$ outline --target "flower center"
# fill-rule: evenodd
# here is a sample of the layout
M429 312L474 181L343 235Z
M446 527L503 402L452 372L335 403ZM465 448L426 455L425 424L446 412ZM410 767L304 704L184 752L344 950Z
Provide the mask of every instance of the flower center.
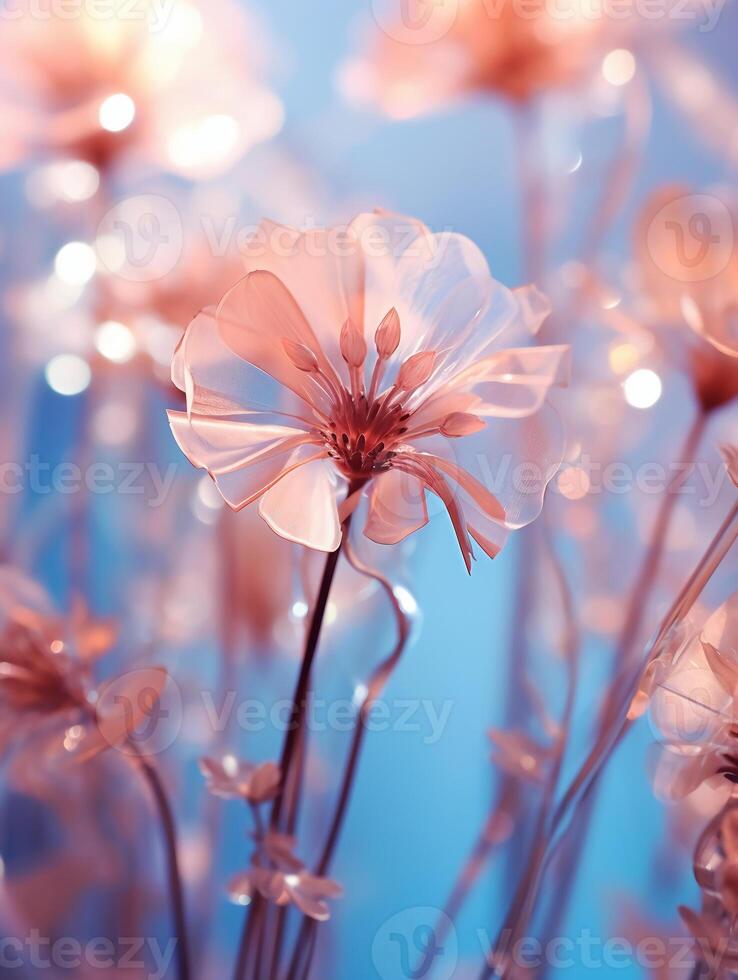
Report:
M325 441L329 456L335 460L338 467L349 479L366 478L375 473L389 469L396 454L395 450L407 430L407 422L411 414L405 412L401 403L390 404L387 397L369 401L364 393L357 400L347 397L345 404L336 407L327 427L319 431Z

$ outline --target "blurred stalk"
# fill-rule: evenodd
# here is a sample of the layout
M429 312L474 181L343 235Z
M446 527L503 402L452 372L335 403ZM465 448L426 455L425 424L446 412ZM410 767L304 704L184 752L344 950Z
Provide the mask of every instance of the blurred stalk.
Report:
M410 633L410 622L399 601L389 580L378 571L369 567L356 554L347 539L344 550L348 561L358 573L374 579L383 588L391 603L397 626L397 640L391 653L373 672L366 687L366 693L362 701L349 752L333 817L315 874L322 877L328 873L347 814L350 800L355 782L369 714L402 656ZM314 920L304 917L294 948L286 980L293 980L308 976L315 947L317 925ZM273 965L272 976L278 976Z
M134 745L138 763L142 774L149 787L159 816L165 847L168 883L173 921L178 976L179 980L190 980L191 974L188 936L187 932L184 890L178 862L176 827L168 796L158 771L153 762L141 755Z
M585 802L594 789L608 760L632 723L626 715L643 672L654 657L660 652L662 643L675 624L686 614L721 564L738 537L738 504L736 502L664 618L653 642L649 644L646 657L633 673L627 686L622 689L618 713L610 729L603 731L555 810L549 831L546 853L531 877L528 902L532 911L540 888L544 871L563 843L569 840L573 830L578 825L573 819L567 828L560 831L563 821L576 804ZM575 872L573 868L568 871L569 877ZM577 857L581 852L581 847L577 846ZM560 834L552 841L558 830ZM578 845L582 837L577 837Z

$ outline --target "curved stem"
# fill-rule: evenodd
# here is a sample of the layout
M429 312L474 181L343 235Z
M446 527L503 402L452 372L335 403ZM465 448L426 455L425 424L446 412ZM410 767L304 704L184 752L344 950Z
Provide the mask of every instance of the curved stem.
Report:
M184 894L184 890L178 864L176 827L166 791L157 769L151 761L137 753L140 769L150 789L158 811L165 844L168 882L173 920L179 980L189 980L191 975Z
M350 564L357 572L373 579L381 585L390 601L397 624L397 640L391 653L373 672L367 686L367 691L362 701L345 767L334 813L315 873L319 876L325 876L329 870L345 820L358 769L359 760L366 731L366 723L370 712L402 655L410 632L410 621L400 604L389 580L379 572L371 568L358 558L348 540L345 546L345 554ZM304 917L295 945L287 976L288 980L308 975L315 944L315 921ZM305 960L302 973L298 974L303 953Z

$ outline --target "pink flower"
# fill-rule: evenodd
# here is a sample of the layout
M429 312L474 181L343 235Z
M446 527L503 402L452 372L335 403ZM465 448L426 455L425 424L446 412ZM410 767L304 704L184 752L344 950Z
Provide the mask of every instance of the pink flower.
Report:
M738 228L738 207L729 206L712 194L696 194L679 185L668 185L654 192L646 202L635 228L635 249L645 305L639 313L654 326L667 356L690 377L698 400L706 411L724 406L738 395L738 249L733 241Z
M281 775L279 767L275 763L269 762L257 766L237 760L234 756L228 755L219 760L205 758L201 760L200 767L207 780L208 789L215 795L229 799L240 798L252 803L261 803L273 798L279 790Z
M330 917L330 910L326 900L340 897L343 891L340 885L333 880L311 874L293 852L294 838L270 832L266 834L260 845L258 856L258 861L268 861L269 867L257 863L247 872L236 875L229 884L229 893L233 901L239 904L247 904L256 893L280 906L292 903L305 915L318 921L327 921Z
M510 291L492 278L483 255L471 241L454 233L433 234L418 221L385 214L364 214L342 229L320 229L304 233L265 222L246 256L250 272L213 307L204 309L190 324L173 360L172 379L187 396L187 411L168 413L176 440L192 463L209 471L227 503L236 510L258 500L261 517L282 537L321 551L335 551L340 545L343 520L368 498L364 532L375 543L395 544L427 523L426 490L438 497L449 514L468 570L473 556L472 539L491 557L499 552L509 529L525 525L539 514L546 485L560 465L563 442L557 415L543 405L551 385L565 383L568 347L530 345L532 336L548 312L547 302L534 287Z
M394 118L405 118L427 112L469 92L490 92L520 104L545 91L581 82L596 72L606 52L633 35L633 23L615 22L604 14L587 16L572 2L570 11L557 15L541 0L538 8L522 13L513 2L501 2L493 10L487 0L463 0L458 4L437 4L428 17L418 16L415 24L397 22L393 27L372 32L364 54L348 62L341 75L342 86L348 97L376 104Z
M14 569L0 566L0 706L3 716L0 731L0 752L24 738L33 740L40 734L44 739L41 753L54 758L64 749L72 759L86 760L111 747L122 747L147 717L166 684L167 674L161 667L141 669L119 677L97 690L94 683L93 670L97 662L114 644L117 632L112 622L91 620L83 606L77 604L68 618L60 617L41 588Z
M65 16L52 5L40 14L29 0L13 5L13 17L4 17L0 44L0 105L8 134L0 150L0 166L12 166L26 159L49 155L66 155L105 168L132 152L148 163L196 179L225 171L255 143L273 136L281 126L282 110L279 100L253 76L261 41L256 39L256 29L239 4L226 0L174 0L163 7L152 0L140 0L134 5L118 5L101 18L83 4L72 16Z
M700 633L690 639L678 652L672 661L656 661L646 684L641 686L641 697L650 697L652 718L662 737L664 748L659 756L654 776L656 794L665 799L680 799L690 794L705 782L729 796L738 782L738 593L734 593L709 619Z

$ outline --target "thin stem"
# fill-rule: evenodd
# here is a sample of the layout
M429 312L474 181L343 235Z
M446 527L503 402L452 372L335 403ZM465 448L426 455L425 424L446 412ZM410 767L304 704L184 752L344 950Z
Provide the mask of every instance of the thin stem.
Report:
M150 789L159 814L166 852L167 872L176 947L179 980L189 980L191 974L185 909L184 890L178 863L176 827L168 797L159 773L152 762L137 753L140 769Z
M545 241L546 235L545 192L539 171L535 169L540 165L540 152L536 141L537 122L530 109L520 109L515 116L517 142L517 163L520 175L522 202L522 216L523 242L521 267L526 281L541 284L545 265Z
M333 817L315 873L319 876L325 876L329 870L347 814L351 796L355 782L369 714L401 657L406 645L410 630L410 623L397 598L391 584L387 578L361 561L347 540L344 551L349 562L356 571L377 581L384 590L391 603L397 626L397 640L389 656L375 669L367 685L367 691L361 704L348 755ZM295 945L287 976L288 980L308 975L315 944L316 922L304 917ZM305 961L302 973L298 973L303 952Z
M676 616L684 614L704 589L738 537L738 504L736 502L661 624L654 642L649 645L647 656L631 679L631 683L624 693L617 722L609 731L602 732L600 737L568 788L554 814L548 836L549 842L560 826L576 800L585 801L593 790L612 752L632 724L627 717L627 711L643 671L653 657L658 653L661 641L676 621ZM540 886L544 871L569 835L573 824L563 831L548 846L547 852L531 878L529 886L529 901L532 908Z
M579 677L580 636L575 617L573 601L570 588L556 551L550 529L545 525L544 541L547 555L559 588L566 627L564 643L564 652L568 667L568 679L566 697L562 713L557 751L549 773L533 836L534 845L529 857L525 872L520 881L507 915L498 935L491 961L484 966L480 975L485 980L498 970L501 960L522 934L533 911L536 894L531 887L546 856L546 849L554 798L559 781L573 716ZM507 963L502 968L502 977L507 973ZM502 937L507 937L502 949Z
M290 784L290 777L296 751L300 744L300 735L304 725L313 663L316 655L330 592L341 551L346 547L351 517L344 522L342 540L337 551L328 552L315 605L311 616L300 669L294 690L287 733L284 740L279 762L282 782L281 790L273 802L269 822L270 830L278 830ZM269 924L269 909L261 910L263 899L257 895L253 901L245 921L234 973L234 980L244 980L250 944L257 940L250 922L259 914L260 926L258 933L260 950L262 950L265 931ZM288 809L287 821L291 823L300 788L297 784ZM275 943L274 968L278 967L279 949ZM349 487L349 495L357 488Z
M678 475L670 484L662 501L646 557L632 589L629 604L629 611L616 648L614 664L621 669L620 677L629 676L634 646L640 631L650 595L654 585L679 487L685 475ZM623 683L616 682L610 692L603 713L598 741L564 796L557 810L556 823L560 822L563 814L586 777L593 758L597 757L599 744L605 739L623 709ZM706 423L706 416L701 412L696 418L686 438L682 455L683 461L691 461L694 457ZM626 711L629 703L626 690Z

